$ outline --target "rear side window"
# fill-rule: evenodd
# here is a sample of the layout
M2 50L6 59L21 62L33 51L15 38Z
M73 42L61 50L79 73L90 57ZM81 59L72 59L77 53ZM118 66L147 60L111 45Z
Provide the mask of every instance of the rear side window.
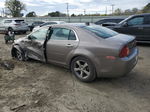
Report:
M4 23L11 23L13 21L11 20L5 20Z
M128 25L132 26L135 25L142 25L144 22L144 17L136 17L134 18L133 18L128 21Z
M69 40L76 40L76 36L74 32L71 30L70 29Z
M144 24L150 24L150 14L149 16L145 16Z
M93 33L99 37L104 38L104 39L107 38L114 37L112 36L118 35L118 33L114 31L107 28L95 25L93 26L84 26L80 27L82 28L89 31Z
M15 20L16 23L20 23L24 22L24 20Z
M74 32L72 30L64 28L53 28L52 30L51 39L54 40L76 40L76 36Z
M63 28L53 28L53 30L52 28L53 32L51 36L51 39L54 40L68 40L69 35L70 31L70 30Z

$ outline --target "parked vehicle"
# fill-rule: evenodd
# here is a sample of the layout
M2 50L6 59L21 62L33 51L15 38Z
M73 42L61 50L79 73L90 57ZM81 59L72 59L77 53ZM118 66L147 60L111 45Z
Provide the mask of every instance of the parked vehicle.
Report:
M45 26L55 24L63 24L67 22L61 21L48 21L50 22L46 22L40 25L35 27L33 30L34 31L38 30L39 28Z
M75 24L64 24L60 25L56 25L46 26L26 36L15 41L12 48L11 52L12 56L20 60L26 60L30 58L44 62L56 64L61 65L70 69L77 78L85 82L94 80L97 77L116 77L124 75L128 73L133 69L137 62L138 58L138 50L136 46L135 39L133 36L126 35L118 33L107 28L95 25Z
M45 23L46 22L40 21L35 21L31 24L27 26L31 29L29 30L32 31L34 27L39 26Z
M140 14L131 16L124 20L119 23L119 24L115 26L112 26L108 27L120 33L126 34L133 35L135 36L137 41L140 42L149 43L150 41L150 13L146 13L148 14Z
M106 19L102 19L94 23L97 25L108 26L114 26L118 23L125 19L126 18L104 18Z
M0 24L0 32L5 32L9 30L9 31L12 30L15 32L18 32L25 33L29 30L27 22L26 24L25 21L22 19L4 19Z

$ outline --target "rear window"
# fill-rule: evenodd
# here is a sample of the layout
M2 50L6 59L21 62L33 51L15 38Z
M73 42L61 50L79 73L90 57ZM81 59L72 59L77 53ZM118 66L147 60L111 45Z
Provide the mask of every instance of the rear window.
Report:
M25 21L24 20L15 20L16 23L20 23Z
M103 39L108 38L118 35L118 33L114 31L107 28L95 25L93 26L84 26L80 27L82 28L89 31L93 33L99 37L103 38L105 38Z

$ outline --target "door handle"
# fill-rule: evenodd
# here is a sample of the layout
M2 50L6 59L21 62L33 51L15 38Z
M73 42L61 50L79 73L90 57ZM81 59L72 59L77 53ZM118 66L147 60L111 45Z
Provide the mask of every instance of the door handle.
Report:
M74 46L71 44L68 44L65 46L69 48L72 47Z

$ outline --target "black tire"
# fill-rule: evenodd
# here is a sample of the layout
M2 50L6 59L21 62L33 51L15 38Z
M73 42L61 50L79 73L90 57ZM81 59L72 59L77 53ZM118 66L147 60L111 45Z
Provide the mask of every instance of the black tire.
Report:
M24 61L25 60L25 56L23 52L21 50L17 50L16 48L15 53L15 58L20 61Z
M80 80L84 82L89 82L93 81L96 77L96 73L95 68L91 61L88 59L84 57L79 57L81 56L77 57L76 58L72 60L71 65L71 70L74 75Z
M9 43L8 42L8 40L5 40L5 44Z

